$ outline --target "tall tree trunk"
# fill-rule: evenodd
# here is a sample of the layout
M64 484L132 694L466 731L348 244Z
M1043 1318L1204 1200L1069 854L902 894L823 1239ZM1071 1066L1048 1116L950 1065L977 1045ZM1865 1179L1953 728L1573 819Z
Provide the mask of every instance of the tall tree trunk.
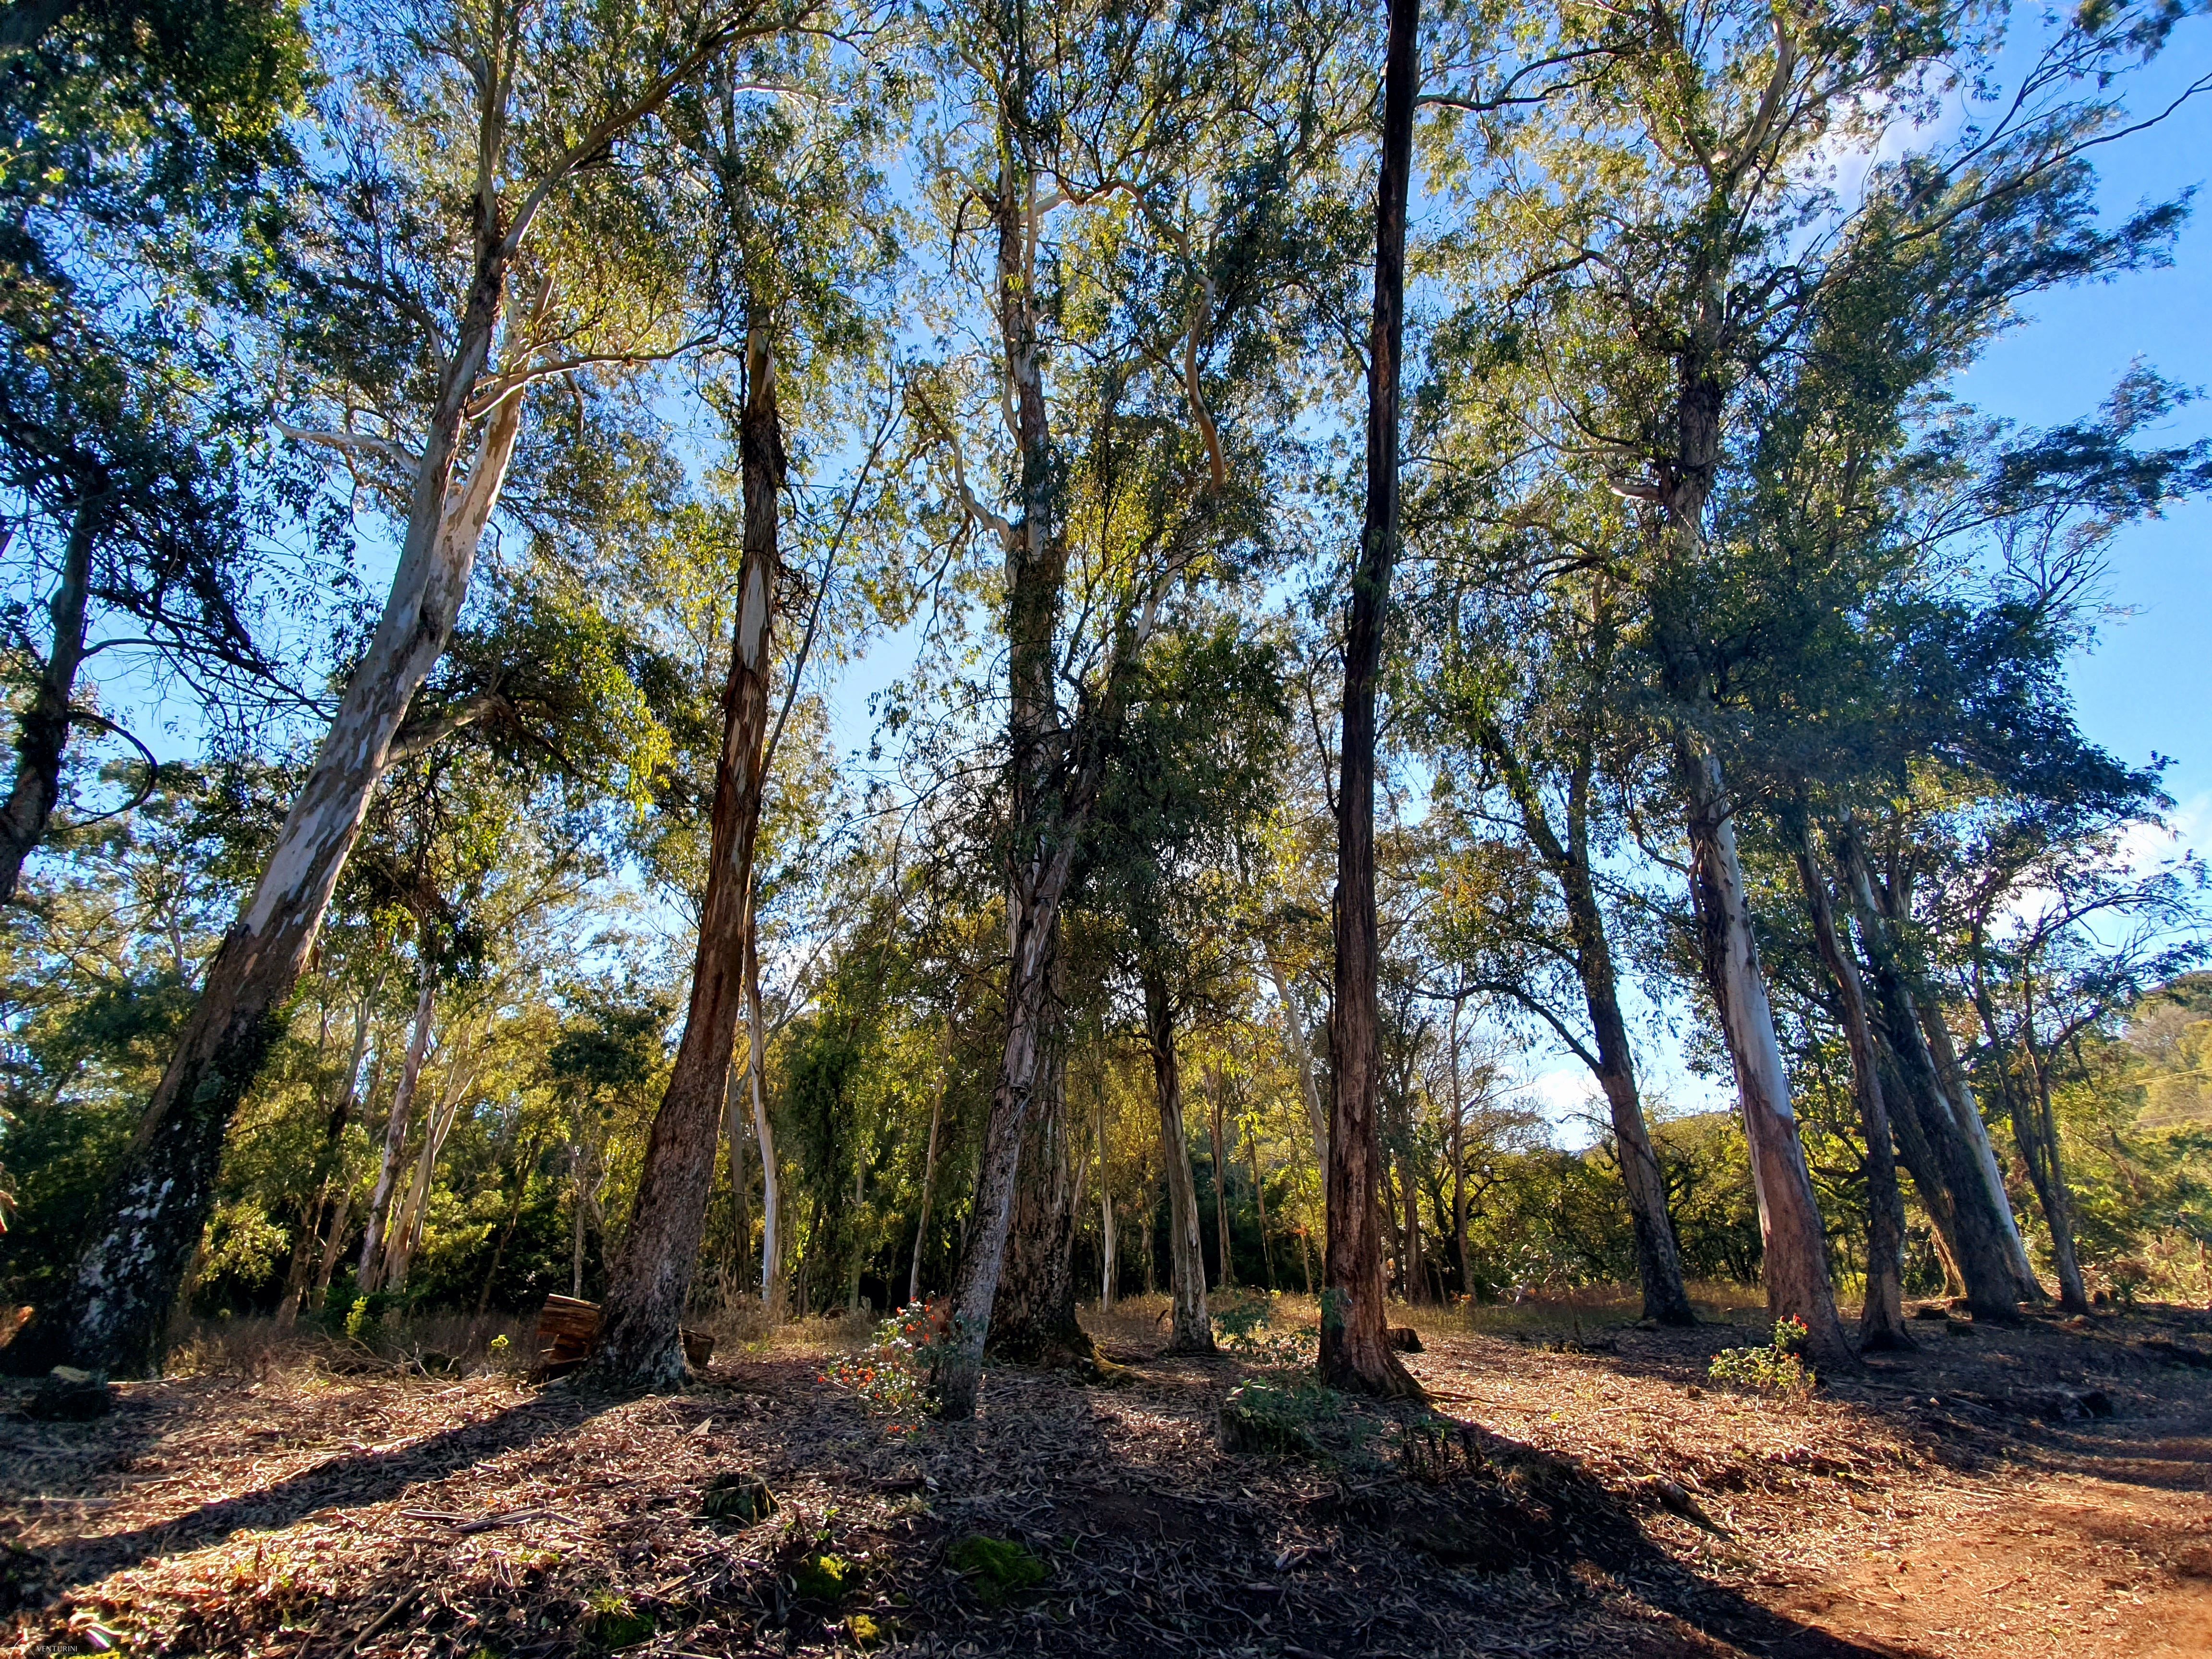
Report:
M1666 1183L1644 1113L1633 1056L1620 1004L1617 971L1592 872L1589 826L1592 760L1587 753L1577 756L1567 779L1565 839L1556 831L1535 784L1498 726L1486 724L1481 731L1482 744L1505 780L1526 835L1559 889L1568 916L1574 965L1591 1028L1593 1047L1583 1052L1607 1100L1637 1245L1644 1316L1673 1327L1695 1324L1666 1200Z
M746 1283L750 1276L751 1239L750 1184L747 1150L750 1139L743 1109L745 1073L732 1061L724 1089L722 1133L726 1146L732 1197L734 1245L730 1275L724 1286L726 1301L735 1286Z
M1391 574L1399 538L1399 430L1405 241L1419 67L1419 0L1389 0L1372 319L1369 357L1365 510L1347 623L1340 779L1331 1108L1327 1186L1328 1233L1322 1296L1320 1370L1334 1386L1386 1396L1413 1396L1419 1390L1388 1341L1380 1227L1378 932L1374 867L1376 703Z
M1851 1064L1854 1090L1866 1146L1864 1170L1868 1192L1869 1230L1865 1297L1859 1335L1862 1351L1912 1348L1901 1309L1905 1212L1897 1176L1892 1132L1881 1085L1880 1060L1856 959L1839 936L1809 820L1801 820L1796 860L1819 953L1836 988Z
M1008 1235L1004 1275L992 1316L991 1349L1003 1358L1055 1366L1094 1364L1095 1348L1077 1319L1073 1251L1079 1195L1066 1092L1066 1048L1057 1016L1064 969L1056 960L1050 969L1053 1033L1040 1063L1036 1097L1028 1114L1021 1156L1021 1176Z
M711 1185L737 1026L744 1003L747 908L763 788L774 611L781 575L778 520L786 470L774 360L765 318L754 319L747 340L748 395L739 426L744 525L731 660L723 701L724 731L711 815L711 854L685 1025L665 1094L653 1123L630 1225L611 1267L593 1364L601 1375L626 1387L665 1390L680 1384L686 1372L678 1327L689 1299Z
M1103 1073L1097 1076L1095 1106L1099 1174L1099 1195L1101 1206L1101 1277L1100 1310L1109 1311L1115 1304L1116 1290L1115 1229L1110 1179L1110 1162L1106 1120Z
M1399 1178L1404 1208L1402 1271L1406 1301L1411 1305L1426 1301L1425 1269L1419 1206L1419 1188L1408 1157L1401 1152L1398 1159Z
M408 1048L387 1122L379 1170L365 1219L365 1235L356 1274L356 1285L364 1295L383 1289L382 1255L395 1183L410 1127L412 1108L425 1059L434 1010L436 971L427 938L422 943L422 981Z
M91 1231L57 1323L79 1366L135 1376L160 1369L168 1314L210 1210L224 1140L235 1111L283 1027L283 1010L309 958L332 892L417 689L445 652L465 596L483 529L498 503L521 424L522 396L511 393L489 411L464 481L452 482L499 323L511 246L495 212L481 216L474 272L419 458L399 558L384 611L246 908L209 963L199 997Z
M52 637L46 659L18 724L16 769L9 793L0 810L0 905L14 901L25 860L45 836L58 799L76 678L85 649L91 558L106 492L95 490L77 502L64 545L61 568L48 608Z
M1233 1258L1230 1227L1230 1216L1226 1188L1228 1170L1224 1133L1224 1107L1218 1070L1209 1073L1208 1120L1212 1159L1212 1182L1214 1187L1217 1232L1217 1286L1226 1290L1233 1282Z
M395 1206L396 1220L387 1227L384 1262L379 1274L380 1286L392 1292L404 1289L411 1259L420 1243L438 1158L459 1110L462 1098L474 1080L474 1066L462 1067L458 1055L441 1098L433 1106L416 1162L401 1202Z
M914 1253L909 1275L908 1304L921 1301L921 1270L927 1237L945 1102L949 1085L952 1022L948 1015L945 1037L940 1048L940 1077L934 1095Z
M1184 1120L1173 1006L1163 975L1148 964L1142 975L1148 1042L1153 1065L1157 1107L1160 1121L1161 1150L1169 1200L1168 1220L1172 1297L1170 1352L1211 1353L1216 1347L1210 1321L1199 1212Z
M1452 1110L1450 1145L1453 1162L1452 1221L1460 1295L1470 1297L1474 1291L1469 1253L1466 1183L1465 1107L1462 1093L1459 1043L1459 1023L1462 1013L1462 1001L1455 997L1449 1036L1449 1055Z
M748 1038L746 1073L756 1139L763 1172L763 1231L761 1291L765 1316L771 1322L781 1320L784 1310L784 1209L781 1169L766 1099L766 1026L759 984L757 916L748 899L744 953L744 991Z
M1949 1250L1975 1317L2010 1323L2018 1320L2018 1285L2005 1233L1977 1155L1946 1100L1911 987L1899 957L1889 915L1848 823L1838 836L1841 861L1858 914L1873 993L1871 1004L1881 1036L1886 1039L1900 1087L1895 1095L1885 1092L1901 1152L1939 1229L1948 1219ZM1941 1206L1930 1200L1931 1190L1942 1195Z
M1327 1115L1321 1097L1310 1042L1285 971L1271 953L1263 957L1283 1012L1286 1034L1312 1139L1317 1167L1327 1168Z
M356 1004L355 1036L347 1067L334 1089L332 1101L312 1173L317 1185L300 1239L296 1242L282 1302L276 1311L276 1328L289 1330L309 1293L309 1283L325 1227L333 1224L333 1199L338 1182L343 1139L358 1098L362 1066L366 1056L372 1021L374 989L362 995Z
M1686 736L1680 743L1678 759L1688 800L1692 894L1705 967L1733 1062L1753 1169L1760 1220L1769 1312L1777 1320L1795 1317L1807 1326L1807 1352L1828 1368L1853 1364L1854 1355L1838 1315L1826 1259L1822 1222L1795 1118L1753 929L1748 896L1737 854L1734 823L1716 756Z
M1003 531L1008 642L1010 842L1006 905L1010 947L1005 1045L987 1121L969 1232L954 1284L955 1338L939 1371L941 1411L955 1421L972 1416L981 1382L983 1354L1005 1261L1020 1161L1045 1053L1054 1039L1058 1012L1051 982L1058 951L1060 907L1073 867L1075 823L1083 805L1066 798L1060 768L1065 738L1056 700L1056 644L1067 551L1058 529L1033 246L1029 237L1038 187L1007 143L994 200L1000 339L1019 452L1020 520Z
M1268 1232L1264 1187L1255 1136L1249 1121L1247 1125L1248 1150L1254 1183L1254 1192L1259 1232L1262 1248L1264 1273L1267 1287L1271 1291L1276 1288Z

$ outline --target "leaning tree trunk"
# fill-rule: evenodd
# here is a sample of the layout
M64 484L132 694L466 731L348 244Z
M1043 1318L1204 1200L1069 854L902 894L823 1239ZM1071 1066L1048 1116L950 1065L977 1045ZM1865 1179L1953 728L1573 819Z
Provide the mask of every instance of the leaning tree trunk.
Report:
M1860 1334L1861 1350L1896 1350L1913 1348L1901 1309L1905 1214L1888 1115L1881 1085L1880 1060L1856 962L1839 936L1828 890L1815 854L1810 823L1802 823L1796 861L1819 953L1837 989L1852 1071L1854 1091L1866 1145L1864 1165L1869 1208L1868 1267Z
M1895 1097L1886 1093L1899 1146L1932 1217L1949 1223L1946 1242L1975 1317L2004 1322L2017 1322L2019 1294L2013 1260L1977 1153L1961 1133L1942 1089L1911 988L1902 970L1886 911L1879 902L1863 857L1845 831L1843 858L1869 958L1872 1011L1901 1086Z
M1568 914L1575 967L1594 1039L1596 1078L1608 1105L1623 1185L1630 1202L1644 1317L1677 1327L1696 1324L1681 1268L1678 1243L1668 1210L1665 1179L1641 1104L1640 1089L1620 997L1617 970L1591 872L1589 833L1589 765L1575 769L1569 781L1565 842L1554 835L1534 790L1517 767L1510 769L1521 817L1559 884ZM1505 753L1501 736L1495 743L1496 752Z
M356 1275L357 1288L365 1294L382 1289L383 1243L389 1226L394 1187L401 1165L401 1156L410 1129L413 1102L418 1089L435 1006L436 970L426 938L422 942L422 982L409 1045L386 1125L379 1171L365 1218L365 1236Z
M30 701L19 719L16 769L10 791L0 811L0 905L14 900L24 863L46 835L58 795L76 673L84 654L92 556L104 493L94 493L77 503L64 546L61 570L48 608L52 638L46 664L34 683Z
M1009 149L999 178L995 207L1000 334L1019 453L1020 520L1000 532L1006 555L1010 819L1006 899L1009 948L1005 1045L986 1125L969 1231L952 1291L955 1330L939 1371L940 1409L952 1420L972 1417L981 1382L983 1353L1004 1267L1022 1153L1045 1050L1055 1039L1059 1012L1051 981L1058 949L1060 908L1073 866L1075 823L1083 805L1067 799L1060 766L1066 744L1056 694L1057 641L1067 553L1057 530L1057 502L1029 224L1037 189Z
M2033 1135L2021 1144L2051 1237L2053 1261L2061 1285L2061 1305L2068 1313L2086 1314L2090 1305L2076 1255L2070 1193L2066 1181L2051 1094L2049 1066L2025 1018L2021 1032L2037 1091L2032 1111ZM2015 1117L2016 1139L2022 1119Z
M1829 1368L1854 1363L1853 1351L1838 1316L1827 1263L1822 1222L1797 1128L1759 961L1732 818L1717 757L1686 737L1677 755L1687 799L1692 893L1705 973L1719 1012L1736 1080L1758 1200L1770 1313L1775 1319L1794 1318L1804 1322L1807 1352Z
M1918 998L1921 1028L1928 1046L1938 1091L1960 1135L1972 1151L1990 1215L1995 1218L2020 1300L2039 1303L2047 1299L2028 1257L1989 1133L1941 1006L1932 998Z
M1184 1121L1173 1007L1163 975L1149 964L1142 975L1148 1043L1152 1057L1163 1159L1168 1189L1172 1309L1170 1352L1211 1353L1216 1346L1210 1321L1199 1210Z
M745 1000L746 914L764 779L773 614L780 574L777 524L785 469L774 364L765 325L756 323L747 341L748 394L739 430L744 512L737 613L723 704L724 739L718 762L708 886L696 943L687 1020L668 1086L652 1127L631 1222L610 1271L594 1363L600 1374L625 1386L665 1390L681 1383L686 1370L678 1327L689 1297L709 1195L738 1022Z
M1332 1385L1381 1395L1407 1396L1419 1391L1388 1341L1380 1227L1378 933L1374 865L1376 703L1389 585L1399 537L1399 432L1405 238L1419 68L1419 0L1390 0L1383 93L1383 129L1376 211L1376 255L1369 362L1365 511L1347 623L1340 763L1334 1007L1330 1057L1334 1077L1327 1177L1328 1237L1323 1273L1320 1370Z
M509 250L498 224L482 227L476 271L416 472L404 540L384 612L243 913L227 934L204 975L203 988L91 1231L53 1330L80 1366L128 1376L158 1370L165 1348L167 1318L208 1215L225 1138L234 1113L283 1028L283 1008L309 958L331 896L416 690L445 652L465 596L483 529L498 503L521 424L521 394L510 392L491 411L460 487L451 480L500 317Z

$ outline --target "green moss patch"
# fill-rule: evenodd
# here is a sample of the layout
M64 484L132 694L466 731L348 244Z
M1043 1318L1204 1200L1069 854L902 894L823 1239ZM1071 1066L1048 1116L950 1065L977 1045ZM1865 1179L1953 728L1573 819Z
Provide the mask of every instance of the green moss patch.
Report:
M1003 1606L1012 1595L1042 1583L1048 1576L1048 1565L1018 1541L976 1534L957 1541L946 1554L947 1565L972 1580L977 1595L988 1607Z

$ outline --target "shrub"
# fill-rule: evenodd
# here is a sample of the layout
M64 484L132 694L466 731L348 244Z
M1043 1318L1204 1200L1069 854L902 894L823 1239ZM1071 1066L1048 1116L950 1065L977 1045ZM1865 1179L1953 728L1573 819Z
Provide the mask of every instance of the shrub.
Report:
M1801 1398L1808 1394L1817 1382L1816 1375L1804 1363L1800 1352L1809 1333L1803 1322L1793 1316L1777 1321L1769 1346L1726 1349L1715 1355L1709 1368L1709 1377L1715 1382L1736 1385L1767 1393Z
M939 1373L961 1323L946 1300L911 1303L880 1323L866 1347L836 1360L820 1379L853 1390L870 1411L890 1418L893 1432L909 1431L935 1408Z

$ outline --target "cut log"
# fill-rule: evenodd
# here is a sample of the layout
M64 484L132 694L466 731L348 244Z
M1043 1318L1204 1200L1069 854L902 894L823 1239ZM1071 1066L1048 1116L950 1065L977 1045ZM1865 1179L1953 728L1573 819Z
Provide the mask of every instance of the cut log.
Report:
M1387 1334L1389 1347L1396 1352L1418 1353L1425 1351L1416 1329L1409 1326L1388 1327Z
M532 1373L542 1378L562 1375L582 1365L591 1358L601 1318L599 1304L565 1296L550 1295L544 1304L536 1328L535 1344L538 1358ZM715 1341L711 1334L681 1327L679 1332L688 1364L695 1370L703 1370L710 1362Z

